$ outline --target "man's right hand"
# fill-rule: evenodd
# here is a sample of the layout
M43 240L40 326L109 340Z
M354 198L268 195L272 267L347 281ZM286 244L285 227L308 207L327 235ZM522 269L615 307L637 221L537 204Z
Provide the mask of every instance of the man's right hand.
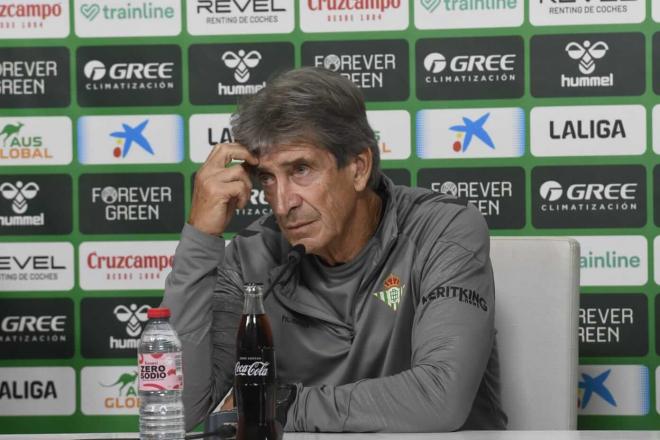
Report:
M224 232L236 209L245 207L250 198L252 186L247 167L258 165L258 159L254 156L242 145L235 143L216 144L204 163L196 174L191 210L188 223L203 232L217 236ZM244 164L226 167L233 160L243 160Z

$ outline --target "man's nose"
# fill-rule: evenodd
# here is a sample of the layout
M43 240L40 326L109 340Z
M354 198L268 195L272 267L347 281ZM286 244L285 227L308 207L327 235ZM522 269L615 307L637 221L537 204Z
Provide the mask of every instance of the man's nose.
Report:
M277 182L277 190L275 194L275 199L271 205L275 214L279 216L285 216L293 209L301 205L302 199L296 190L295 186L286 181Z

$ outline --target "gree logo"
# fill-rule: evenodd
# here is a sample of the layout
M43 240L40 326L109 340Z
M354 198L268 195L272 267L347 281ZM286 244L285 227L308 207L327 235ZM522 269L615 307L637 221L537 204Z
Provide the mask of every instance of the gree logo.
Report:
M565 50L570 57L575 60L579 60L579 69L581 73L588 75L594 72L596 66L595 61L604 57L609 49L609 47L605 42L599 41L592 45L592 44L589 40L585 40L582 44L574 42L571 42L566 45Z
M131 337L135 337L139 336L142 330L142 322L146 322L148 320L147 313L150 305L143 305L139 307L135 304L130 304L130 306L119 305L114 308L113 313L119 322L127 322L126 329L127 334Z
M637 183L627 183L623 184L619 183L602 184L598 183L592 183L590 184L573 184L569 186L566 192L566 197L570 200L588 201L593 200L634 200L636 195L637 187ZM563 193L562 185L559 182L550 180L543 183L539 189L540 196L545 200L552 202L557 200L562 197Z
M250 77L250 68L254 68L258 66L262 58L261 54L255 50L250 51L246 53L242 48L236 53L232 51L227 51L223 53L221 58L227 68L234 69L234 79L241 84L246 83Z
M36 183L30 182L24 185L22 181L17 181L15 185L7 182L0 185L0 193L6 200L12 200L12 210L17 214L22 214L26 212L28 207L27 201L34 198L37 194L40 188Z

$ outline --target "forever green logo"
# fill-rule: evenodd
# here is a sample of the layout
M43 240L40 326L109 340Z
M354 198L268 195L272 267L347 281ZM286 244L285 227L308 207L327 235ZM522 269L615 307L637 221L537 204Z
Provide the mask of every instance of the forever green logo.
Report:
M100 12L101 8L98 4L82 4L80 10L83 16L90 21L93 21Z
M420 0L423 7L429 12L433 12L440 5L441 1L442 0Z

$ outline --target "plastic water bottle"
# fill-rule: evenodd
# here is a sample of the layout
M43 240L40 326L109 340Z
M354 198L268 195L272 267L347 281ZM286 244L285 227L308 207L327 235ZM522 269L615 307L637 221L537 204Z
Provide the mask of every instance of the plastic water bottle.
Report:
M147 311L149 320L142 334L138 350L140 412L139 417L140 438L144 440L178 440L185 438L184 409L182 399L183 383L182 360L182 345L175 331L169 323L170 312L169 308L152 308Z

